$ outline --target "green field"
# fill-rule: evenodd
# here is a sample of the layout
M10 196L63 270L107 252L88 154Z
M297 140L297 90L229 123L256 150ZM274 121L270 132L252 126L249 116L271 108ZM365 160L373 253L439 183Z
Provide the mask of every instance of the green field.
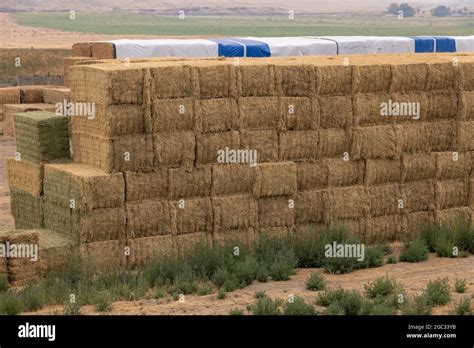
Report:
M340 16L328 15L297 15L294 21L282 16L222 17L195 16L183 18L131 13L127 14L109 13L77 13L74 20L69 19L69 13L19 13L14 16L18 23L26 26L43 27L71 31L109 34L162 35L178 35L259 36L366 35L390 36L431 35L474 35L474 18L438 18L424 17L408 18L401 20L395 17L389 17L381 15Z

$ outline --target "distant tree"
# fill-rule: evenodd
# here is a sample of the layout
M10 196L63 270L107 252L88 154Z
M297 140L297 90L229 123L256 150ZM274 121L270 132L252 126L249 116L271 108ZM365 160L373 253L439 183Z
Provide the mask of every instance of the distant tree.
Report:
M399 7L400 6L396 3L392 3L392 5L391 3L387 9L389 14L396 15L398 15Z
M441 6L438 6L432 10L432 15L434 16L441 17L450 16L452 13L451 9L448 7L443 5L439 5Z
M407 3L402 3L399 7L399 11L402 11L404 17L414 17L416 13L416 10L411 6Z

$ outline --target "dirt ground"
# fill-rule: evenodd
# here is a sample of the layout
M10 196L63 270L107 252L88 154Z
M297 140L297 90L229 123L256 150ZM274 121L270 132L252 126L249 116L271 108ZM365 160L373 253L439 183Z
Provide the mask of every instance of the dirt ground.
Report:
M0 230L3 228L14 228L14 221L12 216L10 212L10 196L6 174L6 170L5 166L6 158L14 156L16 149L15 143L15 139L7 137L0 136Z

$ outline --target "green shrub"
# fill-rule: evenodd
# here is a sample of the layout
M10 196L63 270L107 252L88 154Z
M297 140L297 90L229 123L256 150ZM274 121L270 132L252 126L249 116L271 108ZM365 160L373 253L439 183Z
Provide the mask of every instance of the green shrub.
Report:
M112 303L111 294L107 291L102 291L97 294L96 299L94 304L97 311L100 312L107 312L111 311L112 307Z
M46 300L45 295L41 288L34 286L30 286L23 289L18 295L23 303L24 311L35 311L40 309L43 307Z
M457 247L454 239L453 237L455 236L450 236L446 234L442 234L436 239L435 246L435 251L439 257L448 257L453 258L459 256L454 254L454 248Z
M266 292L264 291L257 291L256 293L255 291L255 296L253 296L257 299L263 298L267 296Z
M429 282L425 291L428 303L435 306L448 304L451 300L451 296L449 283L447 278L439 279Z
M64 308L64 314L69 316L76 315L81 315L80 308L80 307L77 303L73 302L75 303L68 302L66 306Z
M283 281L288 280L293 273L294 273L294 269L296 265L296 259L294 254L292 250L280 250L276 255L273 263L270 265L269 274L273 280L278 281Z
M164 287L160 287L156 289L154 296L155 299L160 299L166 296L167 292L165 288Z
M466 315L471 315L472 311L469 298L465 297L466 298L463 298L456 303L454 311L457 315L465 316Z
M7 315L16 315L23 311L23 307L19 297L15 294L9 292L5 292L0 294L0 314Z
M0 275L0 293L3 292L4 292L8 289L9 285L8 279L6 275Z
M400 288L400 285L396 281L396 280L387 276L383 276L376 279L372 282L365 284L364 287L366 294L368 298L373 299L378 296L385 297L395 293L396 289Z
M399 257L400 261L405 262L418 262L426 260L428 257L428 248L423 240L418 239L413 241L405 243L404 247Z
M460 221L455 225L453 233L455 237L455 243L459 250L467 252L474 254L474 227L465 221Z
M267 268L263 263L259 263L258 267L257 265L256 275L256 279L260 282L268 282L269 272Z
M248 255L243 262L238 262L235 266L233 272L237 280L241 287L244 287L251 284L256 277L258 263L256 259Z
M364 302L361 309L361 314L364 315L395 315L396 313L396 309L388 304L386 303L376 303L368 301L364 301Z
M226 289L223 287L218 290L217 300L218 299L222 300L225 299L227 296Z
M411 299L407 299L401 308L402 315L431 315L432 307L428 300L426 294L421 294L423 295L416 296Z
M363 261L362 260L362 265L358 268L370 268L381 267L384 263L384 250L382 245L373 245L375 246L370 246L366 248L366 254Z
M291 302L287 302L284 307L283 314L286 315L315 315L316 313L315 309L312 305L305 302L303 298L296 296Z
M323 290L325 287L326 283L324 278L322 274L318 272L313 272L307 280L306 279L305 285L307 290L316 291Z
M342 308L345 315L356 315L360 313L362 306L363 301L361 295L355 291L351 290L345 290L341 288L326 290L319 294L316 300L317 304L327 307L332 304L336 303Z
M393 254L391 256L390 254L386 261L387 264L394 264L398 263L398 259L397 255Z
M344 309L341 304L337 302L334 302L327 306L326 310L324 314L327 315L345 315L345 313Z
M196 292L198 288L196 278L192 270L188 269L175 275L173 284L172 291L177 292L181 294L191 294Z
M456 280L455 278L455 283L454 287L456 292L459 293L463 293L465 292L467 288L466 284L466 280L465 279L461 279L457 278Z
M231 274L227 269L226 267L219 267L213 275L212 278L212 282L215 286L219 287L223 286L225 282L232 279L232 275Z
M441 235L445 235L446 231L444 227L440 225L436 224L434 225L430 225L425 229L423 231L421 235L421 239L424 240L424 241L430 252L436 252L436 242Z
M234 316L240 316L244 315L244 310L242 309L236 308L234 308L230 310L229 315Z
M280 308L282 303L278 300L273 301L273 300L267 297L258 299L254 304L253 304L249 306L249 311L254 315L277 315L281 314L281 310Z
M331 303L340 302L343 296L344 296L345 290L341 288L337 287L339 288L323 290L325 291L319 293L316 299L316 303L319 305L326 307L330 305Z
M199 296L204 296L210 294L212 292L212 288L209 286L205 285L200 287L199 287L196 293Z
M296 257L298 261L297 267L304 268L317 268L321 267L323 258L324 260L325 245L326 243L324 235L325 231L320 234L313 230L308 230L302 231L298 235L294 240L292 244L293 249Z

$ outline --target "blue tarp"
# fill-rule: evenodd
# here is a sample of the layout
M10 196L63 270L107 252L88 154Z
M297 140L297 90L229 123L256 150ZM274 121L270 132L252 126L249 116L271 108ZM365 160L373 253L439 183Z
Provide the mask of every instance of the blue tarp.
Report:
M446 37L414 37L415 41L415 52L418 53L446 52L456 52L456 41L454 38Z
M430 53L434 52L435 48L435 41L433 38L429 37L414 37L415 43L415 53Z
M435 37L436 41L436 52L456 52L456 42L454 38L444 37Z
M271 55L270 48L266 43L258 41L245 39L235 38L230 39L210 39L218 44L218 55L222 57L270 57Z

